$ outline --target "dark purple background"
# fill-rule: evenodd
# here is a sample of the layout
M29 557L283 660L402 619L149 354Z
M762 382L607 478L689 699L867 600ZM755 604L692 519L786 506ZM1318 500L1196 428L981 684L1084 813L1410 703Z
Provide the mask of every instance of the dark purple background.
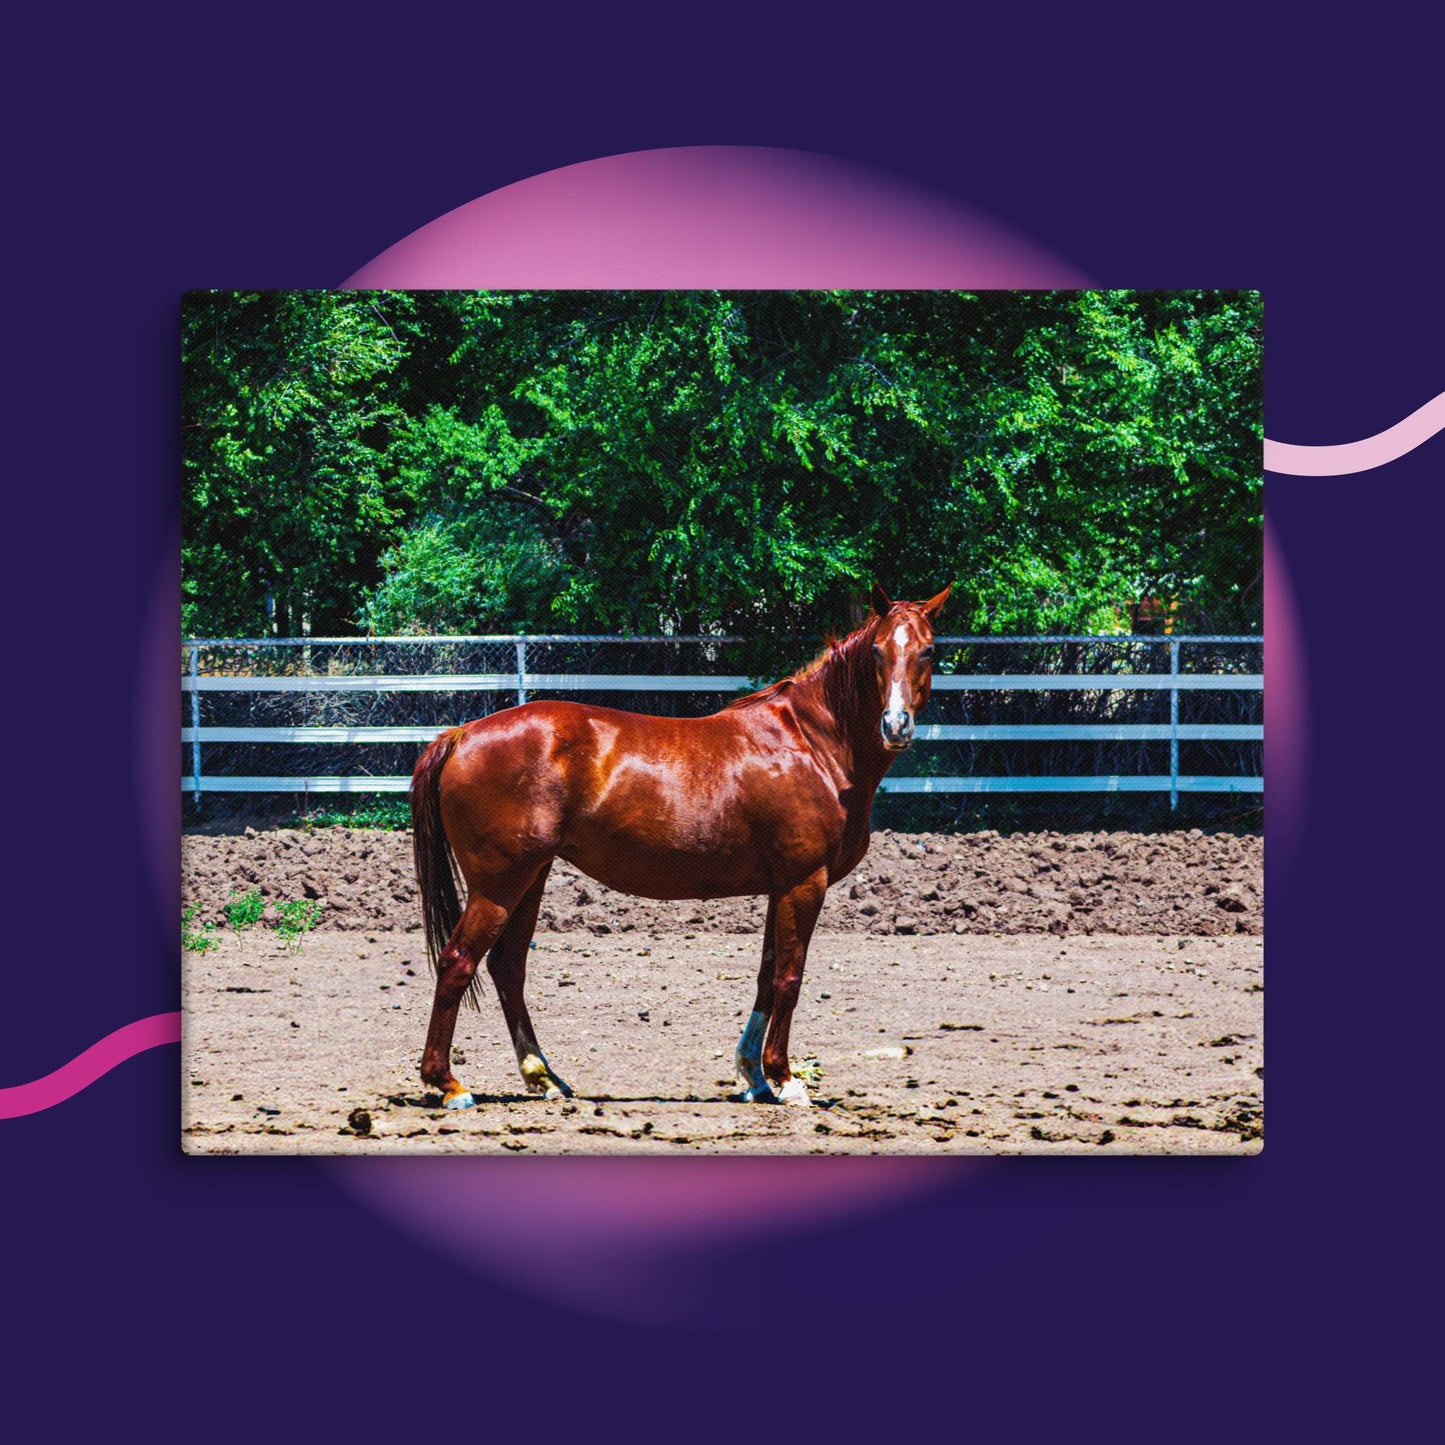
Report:
M1260 286L1268 309L1267 434L1287 443L1352 441L1389 425L1443 389L1436 51L1377 5L1350 28L1272 34L1222 8L1103 29L1088 6L1062 29L1034 10L1019 25L878 11L865 23L788 24L779 6L623 30L601 19L510 27L496 18L307 24L299 7L252 6L145 39L128 17L11 32L9 283L5 297L7 700L8 967L0 1025L0 1085L45 1074L117 1026L179 1005L175 910L159 909L139 841L144 785L134 774L145 725L178 725L174 648L141 640L177 547L177 304L186 287L334 285L415 227L499 185L578 160L640 148L703 143L782 145L870 161L978 205L1111 285ZM1427 853L1439 855L1435 690L1439 541L1433 525L1445 438L1361 478L1271 478L1268 500L1308 636L1312 699L1311 814L1297 854L1268 849L1269 1145L1256 1161L1018 1161L877 1218L685 1259L713 1331L621 1326L515 1297L388 1231L309 1161L184 1160L178 1148L178 1052L154 1050L54 1111L2 1124L6 1416L227 1438L302 1427L300 1401L338 1431L601 1433L607 1419L705 1434L948 1428L993 1439L1054 1431L1191 1440L1286 1424L1294 1435L1401 1434L1425 1347L1409 1327L1430 1243L1440 995L1439 932L1426 924Z

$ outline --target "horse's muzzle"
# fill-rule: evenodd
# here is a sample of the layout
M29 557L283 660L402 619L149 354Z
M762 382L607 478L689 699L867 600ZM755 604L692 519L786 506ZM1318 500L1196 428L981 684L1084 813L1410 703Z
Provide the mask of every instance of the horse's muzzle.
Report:
M881 723L881 733L885 747L894 752L905 751L913 741L915 729L911 714L903 713L896 716L885 714Z

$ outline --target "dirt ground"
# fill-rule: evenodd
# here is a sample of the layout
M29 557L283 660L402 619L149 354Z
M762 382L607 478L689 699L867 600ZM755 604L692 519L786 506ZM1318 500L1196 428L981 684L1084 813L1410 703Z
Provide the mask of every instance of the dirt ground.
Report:
M528 1001L544 1050L578 1097L550 1103L525 1095L488 980L477 1012L461 1011L454 1062L479 1107L447 1112L417 1077L432 995L405 835L326 828L184 838L183 901L215 921L230 894L256 888L269 900L312 896L322 902L321 923L293 950L267 925L215 932L216 948L184 956L183 1145L188 1153L474 1154L889 1153L929 1154L1254 1153L1262 1145L1262 851L1258 837L1202 834L876 835L868 860L830 894L812 948L792 1034L794 1069L811 1081L812 1109L732 1103L732 1055L751 1002L760 947L761 903L656 904L611 893L562 864L554 871L529 968Z

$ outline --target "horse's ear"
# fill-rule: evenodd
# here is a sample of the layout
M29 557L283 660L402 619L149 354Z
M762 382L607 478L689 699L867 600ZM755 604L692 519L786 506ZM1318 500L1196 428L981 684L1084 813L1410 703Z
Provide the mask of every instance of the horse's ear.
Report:
M941 611L952 589L951 583L944 590L931 599L921 605L921 609L924 614L931 622L935 620Z
M893 604L880 584L875 583L872 588L871 598L874 609L880 616L886 616Z

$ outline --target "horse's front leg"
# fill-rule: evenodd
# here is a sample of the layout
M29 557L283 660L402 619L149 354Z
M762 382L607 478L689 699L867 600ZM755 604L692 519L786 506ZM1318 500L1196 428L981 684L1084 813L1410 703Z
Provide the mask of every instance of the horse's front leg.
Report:
M806 1106L812 1103L802 1082L792 1077L788 1051L791 1019L800 991L808 946L824 900L828 883L827 868L821 868L798 886L777 898L774 934L775 958L771 1017L763 1050L763 1073L772 1086L779 1102Z
M754 1004L735 1054L735 1066L740 1092L734 1097L740 1102L777 1102L763 1071L762 1060L764 1040L774 1001L776 898L769 898L763 937L763 949Z

